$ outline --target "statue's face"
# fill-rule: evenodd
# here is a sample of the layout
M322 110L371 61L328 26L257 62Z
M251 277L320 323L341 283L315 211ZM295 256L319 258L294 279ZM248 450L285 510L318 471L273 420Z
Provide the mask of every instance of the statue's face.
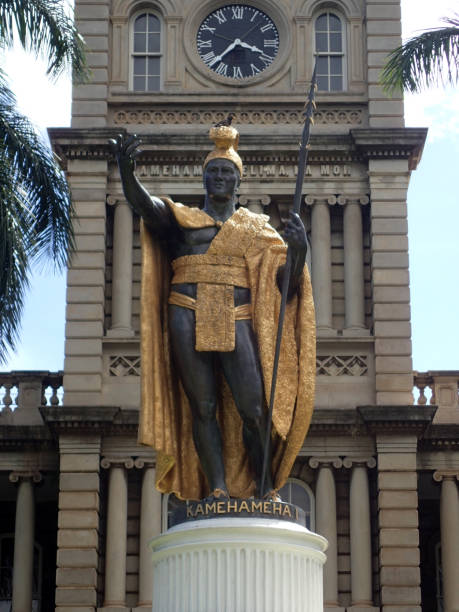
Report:
M239 171L234 164L230 160L217 158L210 161L206 167L204 173L204 186L208 195L211 199L219 201L232 199L240 183L240 175Z

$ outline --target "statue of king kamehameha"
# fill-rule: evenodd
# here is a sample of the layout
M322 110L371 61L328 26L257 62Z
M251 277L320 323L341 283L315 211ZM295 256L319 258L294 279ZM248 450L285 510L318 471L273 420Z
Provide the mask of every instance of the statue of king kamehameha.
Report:
M169 199L150 196L133 174L140 141L134 136L121 136L110 142L117 159L126 199L142 219L141 357L142 361L142 403L138 440L157 449L156 481L158 489L166 494L172 492L182 499L192 499L258 496L273 500L286 480L308 429L313 407L315 368L315 321L310 283L305 261L307 244L305 230L299 216L292 213L283 233L292 253L292 264L272 423L271 444L265 445L268 415L266 399L270 394L282 279L287 247L282 238L268 223L268 217L237 207L237 193L243 170L241 158L237 152L238 131L230 125L218 124L209 131L216 148L205 159L203 176L206 195L203 209L184 206ZM269 467L264 486L260 491L264 453L268 453Z

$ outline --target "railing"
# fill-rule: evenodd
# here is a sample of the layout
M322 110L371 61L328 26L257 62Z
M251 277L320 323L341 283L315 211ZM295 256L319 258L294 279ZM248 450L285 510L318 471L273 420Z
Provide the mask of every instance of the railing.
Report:
M0 373L0 424L13 424L30 425L41 424L42 420L38 408L43 405L54 406L62 405L63 401L62 372L36 371L13 371Z
M438 405L438 409L434 419L434 423L459 423L459 371L447 370L439 371L413 372L413 395L415 403L419 405Z

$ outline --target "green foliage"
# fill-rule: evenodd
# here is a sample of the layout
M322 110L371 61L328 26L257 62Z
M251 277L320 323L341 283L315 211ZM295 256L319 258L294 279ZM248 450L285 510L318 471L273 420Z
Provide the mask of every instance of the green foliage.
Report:
M5 362L8 350L14 347L17 341L30 265L33 261L52 262L57 270L64 267L73 248L72 209L69 189L57 159L45 141L37 133L29 120L17 111L15 98L8 85L4 73L0 68L0 363ZM24 48L48 59L48 75L54 79L72 66L74 78L80 81L87 79L83 40L65 11L63 0L0 0L0 50L11 47L16 37Z
M48 62L47 72L51 77L55 78L72 68L74 80L85 81L89 75L85 60L85 47L84 40L78 32L71 17L66 13L64 0L0 0L0 47L11 48L17 38L24 49L32 52L45 58Z
M383 70L380 81L385 91L390 94L403 90L413 92L418 92L437 83L444 84L457 84L459 76L459 16L442 20L449 25L447 27L430 29L417 36L410 39L405 43L391 52L387 63Z

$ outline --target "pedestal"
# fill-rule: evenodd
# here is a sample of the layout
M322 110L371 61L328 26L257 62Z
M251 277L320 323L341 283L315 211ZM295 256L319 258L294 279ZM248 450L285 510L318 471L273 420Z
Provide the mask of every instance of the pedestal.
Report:
M153 555L153 612L270 612L323 612L323 580L322 569L326 558L324 552L327 544L324 538L295 523L273 519L251 518L225 518L191 521L174 527L152 541Z

